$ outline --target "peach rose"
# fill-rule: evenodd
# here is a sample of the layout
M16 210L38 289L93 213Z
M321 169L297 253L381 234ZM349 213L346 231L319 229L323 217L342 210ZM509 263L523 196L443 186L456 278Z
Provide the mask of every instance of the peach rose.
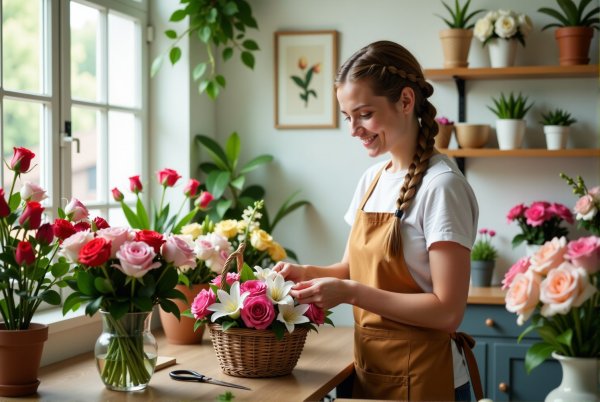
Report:
M513 281L517 274L525 273L528 269L530 265L530 261L529 257L521 257L518 261L514 263L505 275L502 281L502 289L504 290L508 289Z
M583 268L575 267L570 262L565 262L558 267L550 271L547 276L542 282L540 286L540 299L544 304L541 309L541 314L546 317L550 317L556 314L567 314L571 308L580 306L593 295L597 291L596 287L591 284L588 274Z
M590 236L588 237L583 237L568 243L567 248L566 258L570 260L574 266L583 268L590 274L597 272L600 268L600 237L594 236Z
M531 258L531 269L541 274L547 274L549 270L558 266L564 261L564 256L566 252L566 237L561 237L560 239L555 237L551 241L547 241Z
M517 324L522 325L533 313L539 301L540 293L540 284L541 280L539 275L530 270L524 273L517 274L513 280L509 289L505 297L506 309L510 312L518 314Z
M579 220L583 220L587 221L592 220L598 211L595 205L595 201L593 195L587 194L579 199L576 203L574 209L576 213L576 218Z

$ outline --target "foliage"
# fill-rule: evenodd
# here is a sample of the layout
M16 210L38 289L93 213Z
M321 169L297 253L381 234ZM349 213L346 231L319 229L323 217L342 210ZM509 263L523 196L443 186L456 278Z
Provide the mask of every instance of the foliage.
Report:
M189 27L179 35L174 29L165 30L165 35L174 42L166 52L155 59L151 69L151 74L155 75L162 63L167 52L172 66L180 60L182 52L177 43L187 35L191 37L196 36L204 45L206 49L208 60L202 61L194 67L192 74L194 81L198 81L198 88L201 94L205 92L213 100L217 98L220 92L226 85L225 76L216 73L216 58L215 54L222 46L221 57L223 61L227 61L233 56L235 49L239 50L242 63L249 68L254 69L255 59L253 52L259 50L259 46L254 40L246 39L246 29L259 29L250 6L245 0L180 0L180 8L173 12L170 18L170 22L179 22L189 17Z
M548 125L569 126L577 121L575 118L571 117L571 114L561 109L554 109L545 114L543 112L541 116L542 118L540 124L544 125Z
M485 10L481 9L468 13L468 10L471 0L467 0L463 7L460 5L459 0L455 0L454 9L442 1L443 6L447 9L449 13L451 18L447 19L441 16L436 14L439 17L447 24L449 28L460 29L469 29L473 28L474 24L469 24L469 21L476 15L484 11Z
M585 11L588 6L592 3L592 0L581 0L577 6L573 0L556 0L556 2L561 9L554 9L547 7L538 8L538 12L548 15L559 22L556 22L545 25L542 29L543 30L553 27L573 27L575 26L596 28L596 30L600 29L599 23L600 23L598 16L600 12L600 7L595 7L586 14Z
M507 215L508 222L516 221L522 231L512 239L512 246L516 247L524 241L528 244L537 245L541 245L555 237L559 238L568 235L568 229L561 226L562 222L573 223L573 216L569 209L562 204L556 203L550 203L543 201L537 201L528 206L521 204L514 206Z
M483 228L479 230L480 237L475 243L471 251L471 261L494 261L497 257L497 250L492 244L492 238L495 237L496 233L494 230L490 230Z
M533 30L533 25L530 18L525 14L520 14L510 10L500 10L494 11L490 11L482 18L475 23L473 35L482 42L483 47L492 39L497 38L505 40L516 39L525 47L525 37Z
M573 193L580 197L576 203L574 209L576 213L576 218L579 228L583 228L589 231L595 235L600 237L600 186L596 186L588 190L583 179L580 175L575 179L572 178L563 173L560 173L560 177L564 179L573 189Z
M304 101L305 108L309 106L308 105L309 99L311 95L317 98L317 92L313 89L309 89L313 74L319 74L321 67L321 63L317 63L307 69L308 63L305 57L301 57L298 61L298 66L301 71L307 70L304 74L304 78L297 75L290 76L292 80L302 91L299 95L300 99Z
M533 105L533 102L527 104L528 98L521 95L521 92L516 98L512 92L511 92L508 98L502 92L499 98L492 98L495 107L487 106L499 119L523 119L526 114Z

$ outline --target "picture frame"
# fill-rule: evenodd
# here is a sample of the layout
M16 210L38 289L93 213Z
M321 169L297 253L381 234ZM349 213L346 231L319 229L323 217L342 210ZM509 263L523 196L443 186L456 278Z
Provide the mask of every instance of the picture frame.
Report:
M274 33L275 63L275 128L281 129L332 128L338 128L338 104L335 96L334 81L338 66L338 32L334 30L325 30L321 31L280 31Z

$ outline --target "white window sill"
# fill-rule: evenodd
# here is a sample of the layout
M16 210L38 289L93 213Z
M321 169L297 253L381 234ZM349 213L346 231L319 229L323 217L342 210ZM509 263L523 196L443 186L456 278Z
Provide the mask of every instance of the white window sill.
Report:
M49 326L49 335L59 332L76 329L82 326L96 322L100 322L100 316L96 315L92 317L86 316L83 307L76 312L70 311L64 316L62 312L62 308L51 308L36 313L32 321L36 323L45 324Z

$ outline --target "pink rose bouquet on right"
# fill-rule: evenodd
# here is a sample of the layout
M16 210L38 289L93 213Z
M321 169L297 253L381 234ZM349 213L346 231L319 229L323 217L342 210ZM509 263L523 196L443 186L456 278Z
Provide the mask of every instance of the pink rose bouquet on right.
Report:
M556 237L560 238L568 235L568 229L562 226L563 220L572 225L574 221L572 213L565 205L558 203L551 203L544 201L537 201L528 206L522 203L511 208L507 215L507 222L517 222L522 232L513 237L512 246L515 247L524 242L531 245L541 245L550 240Z

